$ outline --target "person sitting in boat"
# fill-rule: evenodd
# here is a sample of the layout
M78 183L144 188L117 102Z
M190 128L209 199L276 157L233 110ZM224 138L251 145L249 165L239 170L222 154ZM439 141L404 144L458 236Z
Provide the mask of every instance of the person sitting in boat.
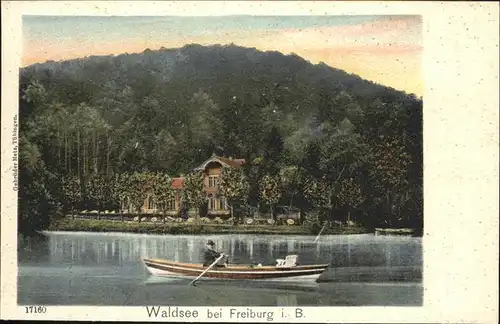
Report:
M204 261L203 266L207 267L217 260L222 254L222 253L216 251L215 248L215 243L211 240L209 240L206 245L204 253ZM221 262L222 260L215 266L227 266L227 257L225 261L226 262Z

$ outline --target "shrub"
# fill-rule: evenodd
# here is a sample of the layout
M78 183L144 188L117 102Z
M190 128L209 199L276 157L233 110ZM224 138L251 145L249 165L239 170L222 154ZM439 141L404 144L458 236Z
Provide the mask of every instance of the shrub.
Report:
M304 218L304 224L309 223L313 223L319 220L320 218L320 213L316 210L315 210L307 213Z
M172 234L181 234L181 232L182 232L180 227L176 226L173 226L169 228L169 233Z
M322 227L321 223L317 220L313 221L311 221L306 224L307 228L310 233L315 235L318 234Z
M161 224L129 222L126 223L103 220L80 220L62 219L64 220L55 221L50 225L50 230L75 231L114 232L154 233L177 234L203 234L226 233L236 233L275 234L302 234L317 235L323 226L323 223L317 222L311 222L303 226L273 226L265 225L245 226L238 228L226 225L218 226L190 224L183 223L177 224L173 223L167 225ZM356 233L366 233L367 230L361 227L354 227L332 228L326 227L322 235ZM223 220L214 219L212 223L217 223Z
M202 233L203 229L203 226L190 226L191 233L189 234L198 234Z

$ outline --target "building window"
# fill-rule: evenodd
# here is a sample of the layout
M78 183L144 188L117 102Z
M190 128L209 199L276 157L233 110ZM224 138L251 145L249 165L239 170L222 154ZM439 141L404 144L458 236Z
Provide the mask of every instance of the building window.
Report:
M208 178L208 186L211 187L216 187L218 183L218 176L216 175L210 175Z
M154 199L152 197L148 197L148 200L147 209L156 209L155 202L154 204Z
M166 202L166 210L173 210L177 209L175 207L175 199L172 199Z
M227 209L227 205L225 199L223 198L218 198L211 196L208 199L208 209L211 210L225 210Z
M216 208L216 199L214 197L210 196L208 199L208 209L211 210L215 210Z
M226 202L225 198L221 197L220 200L220 209L223 210L227 209Z

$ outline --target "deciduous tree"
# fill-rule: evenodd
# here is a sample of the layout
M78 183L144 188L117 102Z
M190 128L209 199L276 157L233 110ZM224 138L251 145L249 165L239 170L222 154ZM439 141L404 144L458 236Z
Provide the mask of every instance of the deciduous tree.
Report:
M131 188L132 190L131 183L131 179L129 173L120 173L115 175L112 188L112 195L114 199L117 203L119 207L119 212L121 216L122 222L124 219L123 215L125 206L130 210Z
M199 223L200 214L199 216L201 206L206 203L207 198L204 189L204 173L199 171L194 171L186 175L184 181L184 185L183 196L189 207L197 210L196 217L196 222Z
M392 137L382 137L378 143L372 146L373 157L372 164L370 171L370 176L375 189L379 197L383 197L382 201L387 214L386 220L391 225L401 219L400 211L402 205L407 201L402 197L405 197L408 183L408 167L411 162L410 156L406 151L400 139Z
M281 197L281 185L279 176L266 174L262 179L260 185L260 198L264 201L269 205L271 214L274 220L275 219L274 214L274 205L279 202L279 200Z
M353 177L349 177L342 180L339 187L336 197L338 201L340 206L346 206L348 211L347 219L348 223L351 221L351 211L356 209L363 204L366 199L362 191L360 186Z
M144 178L142 174L138 172L134 172L134 173L130 175L129 182L130 189L129 194L130 203L134 209L135 213L140 213L143 206L147 191L145 189L145 185ZM139 219L140 221L140 216Z
M166 214L168 203L175 199L175 193L176 195L175 189L172 188L172 181L171 177L164 173L158 172L155 175L156 178L154 187L153 188L153 193L152 197L154 198L156 203L158 207L162 212L165 217Z
M241 203L246 201L249 195L250 187L247 179L244 173L242 168L238 168L224 167L222 171L218 187L219 195L225 198L229 204L231 209L231 216L234 222L233 208L235 204Z
M294 198L299 194L302 188L303 183L302 182L302 177L298 167L294 165L289 166L281 167L280 174L281 181L282 187L282 191L289 199L289 208L293 207Z
M74 211L77 206L81 203L82 199L80 179L75 175L66 177L63 181L63 185L62 189L66 204L65 203L66 207L70 210L72 216L74 216Z

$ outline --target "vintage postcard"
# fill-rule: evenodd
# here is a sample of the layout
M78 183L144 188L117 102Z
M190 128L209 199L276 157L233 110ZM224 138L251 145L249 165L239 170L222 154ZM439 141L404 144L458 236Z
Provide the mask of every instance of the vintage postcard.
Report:
M2 2L2 24L2 283L1 319L220 322L497 322L498 272L498 187L498 87L498 4L427 4L332 2Z

